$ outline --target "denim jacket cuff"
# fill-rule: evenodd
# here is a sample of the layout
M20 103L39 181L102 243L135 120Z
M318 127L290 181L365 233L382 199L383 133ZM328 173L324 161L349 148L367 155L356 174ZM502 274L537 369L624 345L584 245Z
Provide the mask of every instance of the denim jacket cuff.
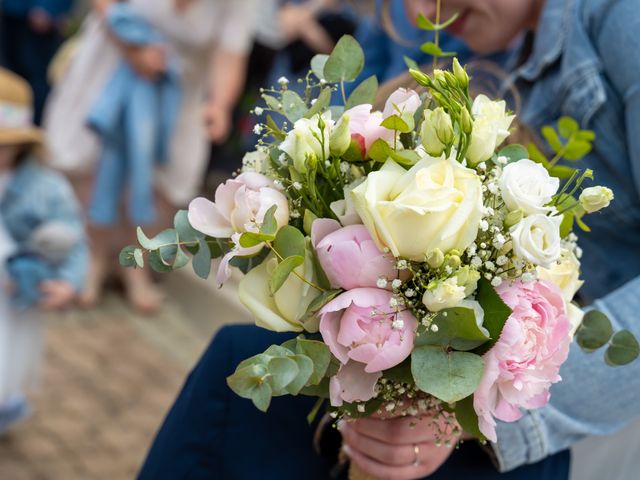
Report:
M512 423L497 422L497 431L498 443L491 443L498 469L502 472L510 471L522 465L537 462L546 457L548 453L545 439L543 433L543 427L539 412L533 411L527 411L519 421Z

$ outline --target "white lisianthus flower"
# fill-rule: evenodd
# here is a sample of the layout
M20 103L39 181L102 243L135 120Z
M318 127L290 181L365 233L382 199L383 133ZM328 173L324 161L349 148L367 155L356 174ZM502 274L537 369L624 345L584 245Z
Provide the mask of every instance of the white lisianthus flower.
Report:
M549 175L547 169L543 166L528 159L523 159L507 165L504 169L498 181L503 200L510 211L520 210L526 215L537 213L546 213L550 209L544 206L549 203L557 192L559 187L559 179Z
M587 187L582 191L579 198L580 204L587 213L593 213L609 206L610 202L615 198L612 190L606 187L601 186Z
M279 149L289 155L293 160L294 166L298 172L303 173L307 172L307 162L316 162L329 158L330 152L330 139L331 133L334 123L331 119L330 111L323 113L322 118L318 114L309 119L304 118L300 119L294 123L293 129L289 131L284 141L280 144ZM324 123L323 129L320 128L322 123Z
M439 282L432 288L428 288L424 293L422 301L429 311L433 312L437 312L441 310L457 306L466 297L465 286L458 285L457 278L455 276Z
M364 177L361 178L344 187L344 199L332 202L330 206L331 209L343 226L359 224L363 223L355 208L354 202L350 192L364 181Z
M569 320L570 324L570 330L569 334L572 338L581 324L583 320L585 313L582 309L573 303L567 301L565 304L567 316Z
M425 261L427 254L437 249L446 252L455 249L463 252L477 237L479 223L482 217L482 199L481 182L475 171L465 168L453 158L435 158L427 156L407 171L392 160L388 160L380 171L370 173L364 182L353 190L352 195L356 209L380 250L388 248L395 257L402 257L417 261Z
M399 88L390 95L385 104L385 107L383 113L384 118L394 115L400 115L398 116L406 115L413 116L422 103L419 95L413 89Z
M576 293L584 282L579 279L580 273L580 263L573 252L563 247L559 260L551 264L550 268L538 267L537 270L539 279L545 280L555 284L562 290L563 296L567 303L571 301Z
M344 114L332 130L330 138L330 153L338 157L342 156L349 148L351 141L351 133L349 127L350 117L348 114Z
M549 268L560 257L561 251L561 240L559 231L562 218L561 216L556 216L550 217L543 214L533 214L525 218L511 228L510 232L512 237L514 252L519 258L535 265Z
M319 291L292 273L278 291L272 295L269 288L269 277L279 263L272 253L263 263L248 272L239 283L238 293L240 301L254 316L257 326L277 332L299 331L317 332L319 319L314 316L307 319L306 312L312 301L319 295ZM295 269L298 275L316 284L317 280L313 267L313 263L310 255L306 255L304 263Z
M453 142L454 132L450 116L446 113L441 106L434 110L425 110L421 130L421 134L422 144L425 150L429 155L438 156L442 154L446 147Z
M474 101L472 106L473 122L473 128L471 136L471 142L467 151L466 157L470 164L474 165L487 160L492 156L496 149L510 134L509 129L515 116L506 114L506 105L505 101L493 101L484 95L478 95Z

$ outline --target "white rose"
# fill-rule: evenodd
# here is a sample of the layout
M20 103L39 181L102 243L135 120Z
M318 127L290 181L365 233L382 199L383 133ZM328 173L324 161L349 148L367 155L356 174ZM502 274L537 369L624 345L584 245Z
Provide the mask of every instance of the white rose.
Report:
M550 176L546 168L528 159L523 159L507 165L504 169L498 183L506 206L510 211L521 210L527 215L535 213L544 213L550 210L545 205L549 203L557 192L559 187L559 179Z
M474 165L487 160L492 156L496 149L510 134L509 128L515 116L506 114L506 103L503 101L493 101L484 95L478 95L474 101L472 106L473 122L473 130L471 136L471 142L467 151L466 157L470 164Z
M482 215L482 201L481 182L475 171L465 168L454 159L425 157L408 171L390 159L379 171L370 173L364 182L352 191L355 208L380 249L388 247L394 256L423 262L428 252L438 249L445 253L453 249L463 251L475 240Z
M331 209L338 218L338 219L343 226L358 224L362 224L363 223L355 208L354 202L350 192L364 181L364 177L363 177L344 187L344 199L332 202L330 206Z
M579 199L582 208L588 213L593 213L609 206L614 197L613 191L607 187L599 186L585 188L581 193Z
M573 252L567 249L562 249L560 257L557 262L553 262L549 268L537 267L538 278L548 281L556 285L562 290L563 296L566 302L571 302L575 294L584 282L579 279L580 271L580 263Z
M559 230L562 219L561 216L550 217L543 214L533 214L525 218L511 228L510 232L512 237L514 252L520 258L530 263L548 268L560 257L561 249L561 242Z
M329 157L330 153L330 141L331 133L334 123L331 119L331 112L326 112L321 116L318 114L309 119L304 118L300 119L294 123L293 129L289 131L284 141L280 144L279 149L284 152L292 158L297 171L304 174L307 170L307 161L323 161ZM324 123L323 128L320 128L322 123Z
M264 262L257 267L249 271L239 284L238 293L241 303L254 315L257 325L266 329L278 332L285 332L290 331L299 332L304 330L317 333L319 321L317 317L305 318L307 310L312 301L319 295L319 291L302 280L292 273L281 288L272 296L269 287L269 277L278 264L277 260L272 253ZM313 263L310 255L306 255L304 264L294 269L300 276L314 283L318 282L313 267Z
M466 295L465 290L465 286L458 285L457 281L457 277L452 277L448 279L437 283L435 287L426 290L422 300L427 309L432 312L437 312L441 310L454 307L459 305L461 301L465 299Z

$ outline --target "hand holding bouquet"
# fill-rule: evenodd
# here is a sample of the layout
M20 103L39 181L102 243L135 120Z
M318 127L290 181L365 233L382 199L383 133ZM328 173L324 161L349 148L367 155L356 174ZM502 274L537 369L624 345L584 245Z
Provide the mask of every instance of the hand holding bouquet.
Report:
M605 358L611 364L626 364L638 356L638 343L629 332L614 333L602 312L583 312L571 301L579 287L580 250L572 226L588 230L583 217L607 206L614 196L607 187L582 187L594 174L557 163L561 158L572 161L587 153L594 136L567 117L543 132L557 155L550 161L536 147L504 146L514 119L503 102L469 94L469 76L455 59L451 71L436 70L430 76L414 68L411 73L423 92L400 88L389 97L382 112L372 108L378 85L374 77L366 80L338 105L344 82L355 80L362 68L364 54L353 38L344 36L331 56L316 56L302 96L293 92L283 78L278 89L264 91L265 105L254 112L267 117L256 129L262 135L255 152L246 155L242 172L217 189L214 202L200 197L176 217L175 227L150 240L139 229L141 247L126 247L121 257L123 264L143 266L145 249L151 266L162 272L185 266L190 258L198 275L209 277L212 257L221 257L216 279L221 285L236 267L246 273L239 286L240 300L254 316L258 326L280 332L302 332L299 336L242 362L227 382L234 392L266 411L273 396L303 394L319 398L314 415L326 401L333 417L349 419L381 412L392 417L428 411L443 439L459 436L460 427L475 437L496 441L496 419L512 423L522 416L521 410L545 406L575 334L581 346L592 351L609 343ZM271 114L287 118L279 126Z

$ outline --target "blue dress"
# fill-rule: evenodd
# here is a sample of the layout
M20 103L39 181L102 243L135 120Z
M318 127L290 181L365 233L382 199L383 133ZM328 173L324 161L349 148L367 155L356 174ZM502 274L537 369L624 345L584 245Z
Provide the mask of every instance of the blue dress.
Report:
M181 392L158 433L139 476L139 480L247 480L251 479L272 480L324 480L332 478L330 473L333 465L315 453L312 443L317 424L308 425L306 419L316 400L305 396L274 398L266 415L256 409L251 402L235 395L226 385L225 378L232 373L239 362L266 349L269 345L284 342L290 336L266 331L250 324L224 327L216 336L198 364L188 378ZM476 480L565 480L569 477L569 451L558 453L538 463L525 466L504 474L499 474L493 465L488 454L475 442L467 442L456 450L440 470L429 478L435 480L472 478ZM346 470L337 478L346 478Z

